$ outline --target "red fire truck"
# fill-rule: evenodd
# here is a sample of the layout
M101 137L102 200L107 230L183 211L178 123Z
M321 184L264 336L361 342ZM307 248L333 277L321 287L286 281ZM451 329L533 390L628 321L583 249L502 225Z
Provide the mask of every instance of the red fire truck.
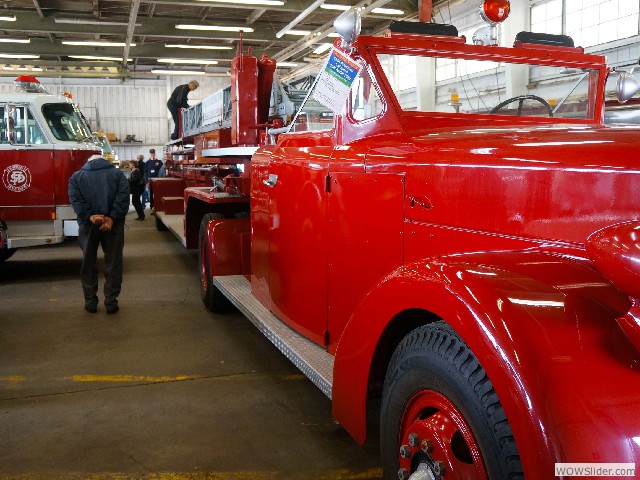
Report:
M0 262L8 259L18 248L59 243L66 237L77 235L76 216L70 204L67 193L68 178L84 164L91 155L100 153L100 149L94 141L90 130L78 108L67 96L49 94L34 76L20 76L15 83L18 91L14 93L5 93L0 96L0 170L3 179L0 188Z
M602 56L586 54L568 36L520 33L511 48L494 45L494 26L507 15L508 1L485 1L483 12L493 23L470 43L451 26L395 22L384 37L357 36L357 12L346 12L335 25L342 38L288 130L257 150L250 163L250 219L221 213L201 229L200 249L203 302L215 312L234 304L332 400L334 416L358 443L365 442L372 412L379 415L382 460L386 479L462 479L569 478L557 465L568 462L616 463L629 476L640 459L640 178L637 157L639 127L603 123L605 83L611 72ZM640 87L629 74L619 74L618 95L624 101ZM333 107L317 111L317 101ZM349 88L344 97L336 80Z

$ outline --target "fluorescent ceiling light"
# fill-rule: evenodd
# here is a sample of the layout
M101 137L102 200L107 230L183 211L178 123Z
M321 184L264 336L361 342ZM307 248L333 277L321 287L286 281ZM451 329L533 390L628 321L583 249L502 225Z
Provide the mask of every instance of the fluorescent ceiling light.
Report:
M39 59L40 57L39 55L27 54L8 54L0 53L0 58L19 59Z
M247 5L270 6L280 6L284 5L284 1L278 0L197 0L210 3L229 3Z
M86 60L111 61L121 62L124 59L121 57L98 56L84 55L69 55L69 58L81 59ZM128 59L129 62L132 59Z
M277 67L289 67L293 68L298 66L298 63L288 62L277 62Z
M62 41L61 43L65 45L80 46L96 46L117 47L124 47L127 45L123 42L96 41ZM130 44L131 48L132 47L136 46L135 42Z
M165 44L165 47L170 48L194 49L217 50L230 50L235 47L229 46L220 46L200 45L178 44Z
M327 34L327 37L335 38L339 38L341 36L338 33L334 32Z
M395 15L403 15L404 11L398 9L382 8L375 8L370 12L374 14ZM352 7L348 5L332 4L326 3L320 6L323 9L335 10L346 11Z
M29 69L26 67L22 66L20 67L19 67L15 70L22 71L26 71Z
M313 51L314 54L321 54L325 52L330 49L333 45L332 43L320 43Z
M16 19L15 15L11 15L13 16L0 16L0 21L16 21Z
M39 72L43 71L43 68L39 67L34 67L30 70L34 71L38 71Z
M2 69L6 71L12 71L14 70L13 67L9 66L4 66Z
M398 9L386 8L378 7L380 8L375 8L370 12L374 14L391 15L403 15L404 11Z
M172 75L204 75L207 73L205 72L199 71L177 70L151 69L151 73L159 74Z
M215 60L206 60L184 59L160 58L156 59L160 63L174 63L183 64L206 65L214 65L219 63Z
M310 34L312 32L305 30L297 30L293 29L285 32L284 33L284 34L300 36L306 36Z
M95 19L73 18L54 18L54 22L58 24L83 24L113 26L128 26L128 22L108 21L104 21ZM141 23L136 23L135 26L141 26Z
M255 29L245 26L241 27L229 26L200 25L189 24L176 24L175 29L194 30L219 31L226 32L237 32L242 31L248 33L253 32Z
M30 39L20 39L4 38L0 38L0 42L9 43L30 43Z

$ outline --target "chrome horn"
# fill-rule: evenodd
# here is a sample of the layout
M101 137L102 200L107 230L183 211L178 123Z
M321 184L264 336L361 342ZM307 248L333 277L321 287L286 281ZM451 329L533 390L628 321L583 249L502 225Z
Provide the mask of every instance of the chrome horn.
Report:
M618 71L618 77L616 86L616 90L617 98L620 103L624 103L629 100L637 93L640 91L640 82L631 74L624 71Z

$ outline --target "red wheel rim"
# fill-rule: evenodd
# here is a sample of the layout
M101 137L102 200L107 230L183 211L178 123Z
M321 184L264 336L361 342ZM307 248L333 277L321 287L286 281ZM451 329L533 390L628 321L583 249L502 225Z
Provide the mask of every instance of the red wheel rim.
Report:
M428 456L434 462L442 462L436 468L444 468L445 479L487 480L487 474L480 450L468 424L461 413L447 397L435 391L425 390L417 393L411 398L406 407L401 422L399 436L400 449L398 455L400 468L410 475Z

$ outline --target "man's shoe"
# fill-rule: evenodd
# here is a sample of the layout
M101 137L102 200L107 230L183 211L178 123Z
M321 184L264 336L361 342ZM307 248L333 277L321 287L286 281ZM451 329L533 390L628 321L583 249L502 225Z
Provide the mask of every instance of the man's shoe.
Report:
M97 306L85 305L85 310L90 313L96 313L97 311Z
M114 306L107 306L106 309L106 313L109 314L114 314L118 312L119 308L118 304Z

